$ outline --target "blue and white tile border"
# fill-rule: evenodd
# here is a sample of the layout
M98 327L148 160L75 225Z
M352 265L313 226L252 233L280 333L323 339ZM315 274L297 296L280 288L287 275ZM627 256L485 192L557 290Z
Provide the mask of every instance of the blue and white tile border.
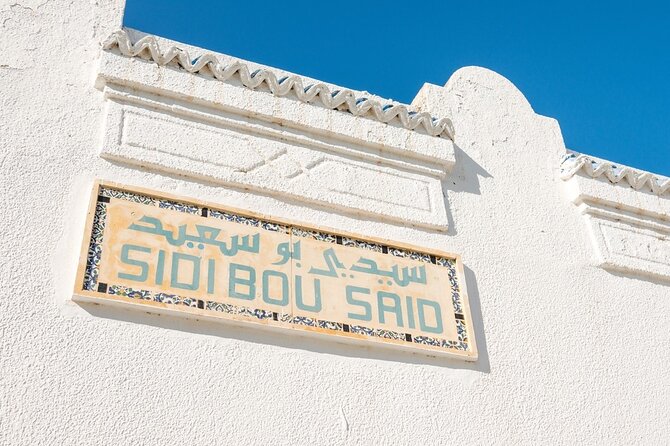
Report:
M307 327L349 336L354 335L395 341L406 345L419 344L454 352L470 354L476 360L476 350L471 339L465 308L456 259L428 254L327 232L279 223L233 212L195 205L188 202L128 191L121 187L99 184L88 241L81 283L83 292L102 294L141 303L151 302L160 305L188 307L209 313L216 313L256 321L262 320L282 324ZM213 218L222 219L261 228L268 231L281 232L345 246L352 246L398 257L408 257L414 260L433 264L447 268L451 286L450 290L456 323L458 337L457 341L425 336L418 336L394 331L278 313L208 300L204 301L193 298L133 288L119 285L98 283L99 265L102 253L102 244L107 214L106 205L112 198Z

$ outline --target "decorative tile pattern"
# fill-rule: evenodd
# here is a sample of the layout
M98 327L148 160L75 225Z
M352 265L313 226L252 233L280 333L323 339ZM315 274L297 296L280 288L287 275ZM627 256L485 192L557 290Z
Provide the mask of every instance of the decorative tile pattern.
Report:
M458 335L458 340L462 342L467 343L468 341L466 327L465 322L461 320L456 320L457 331Z
M317 240L332 243L337 243L337 237L334 235L322 232L307 230L302 228L292 227L291 229L291 233L296 236L307 238L311 238Z
M317 326L317 320L313 318L304 317L302 316L295 316L290 319L290 323L298 325L312 326L315 327Z
M322 320L317 321L317 323L318 327L336 331L343 331L343 324L341 323L334 322Z
M442 340L442 341L440 345L444 348L450 348L457 349L460 342L448 340Z
M398 340L403 341L407 341L406 334L384 329L374 328L356 325L352 325L350 328L350 332L364 335L372 337L377 337L381 338Z
M436 260L436 264L444 267L448 268L449 272L449 278L451 286L451 295L455 314L463 314L463 309L461 297L460 292L460 287L458 281L458 277L455 265L455 261L452 259L437 257Z
M184 305L192 307L198 307L198 302L196 299L188 298L183 298L181 302L182 305Z
M370 250L382 253L383 249L382 245L377 244L370 242L343 237L342 240L342 244L345 246L349 246L361 248Z
M247 225L256 227L260 225L260 220L254 218L238 215L216 210L210 210L210 216L215 218Z
M273 319L273 313L269 311L258 309L252 309L245 307L228 304L212 301L208 301L206 305L206 309L212 311L221 312L233 315L240 315L252 318L261 319Z
M268 311L260 309L252 309L244 307L238 307L238 312L237 314L252 318L263 319L272 319L273 315L272 311Z
M350 332L353 333L360 334L368 336L374 336L374 329L368 327L355 325L351 325L350 328Z
M406 337L405 333L401 333L389 330L379 329L374 329L374 334L372 335L378 337L382 338L406 341Z
M189 297L183 297L176 295L164 293L156 293L153 297L154 301L166 304L177 305L182 305L197 308L197 299L187 298Z
M454 268L454 261L451 259L440 257L436 257L436 264L442 266L450 268Z
M168 304L178 304L181 302L181 298L179 296L171 294L163 293L156 293L154 296L154 300L161 303Z
M125 297L133 299L152 300L152 296L150 292L145 290L139 290L128 287L116 285L112 285L108 287L108 294Z
M457 314L463 314L463 309L460 300L460 296L457 292L453 292L452 295L452 301L454 308L454 312Z
M99 195L110 198L116 198L121 199L132 202L149 205L155 206L158 200L154 198L119 190L101 187L99 191Z
M434 338L425 336L415 336L417 337L413 337L413 342L421 344L436 346L441 346L443 342L439 339Z
M458 314L463 314L463 309L462 302L460 292L460 288L458 283L458 279L456 273L455 268L451 267L449 273L452 295L452 301L454 308L454 312Z
M101 244L103 240L103 236L106 219L106 203L96 203L96 209L95 214L92 226L91 241L92 244Z
M104 229L106 221L106 204L97 202L92 224L92 229L90 242L87 255L87 262L84 274L84 279L83 290L92 291L96 289L99 270L99 265L102 254L101 244L102 244Z
M206 305L206 309L208 310L222 312L230 314L238 314L238 307L234 305L226 304L212 301L208 301Z
M201 208L197 206L189 204L176 202L167 200L159 200L159 207L161 208L168 209L192 214L197 215L201 213Z
M170 294L152 292L114 284L107 284L106 294L132 299L151 301L169 305L180 305L259 320L273 320L283 323L314 327L335 331L352 333L367 336L432 346L468 352L468 331L466 323L463 319L463 307L455 259L431 256L426 254L385 246L371 242L345 237L339 237L333 234L284 225L216 210L209 209L209 217L216 218L262 228L269 231L288 233L296 236L361 248L391 255L435 264L448 269L451 296L456 319L457 341L435 338L427 336L412 336L395 331L356 325L346 327L343 323L281 313L212 301L201 302L196 299ZM96 203L84 276L83 290L97 291L103 237L107 215L106 201ZM197 206L168 200L162 200L128 192L101 187L98 194L103 197L114 198L194 214L201 214L202 209Z
M401 257L410 258L413 260L422 261L428 263L432 263L430 255L413 251L409 251L397 248L389 248L389 254L397 257Z
M102 254L101 246L97 244L90 244L87 256L87 263L85 271L83 289L90 291L94 291L97 286L99 271L99 264Z
M284 233L288 234L289 232L289 227L284 225L282 225L275 223L263 221L261 221L261 227L266 230L271 231Z

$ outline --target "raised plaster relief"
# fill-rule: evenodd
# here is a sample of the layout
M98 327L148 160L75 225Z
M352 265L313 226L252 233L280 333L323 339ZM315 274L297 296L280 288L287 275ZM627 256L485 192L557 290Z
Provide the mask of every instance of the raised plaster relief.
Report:
M566 156L561 164L561 178L566 181L571 199L581 210L588 222L594 244L597 264L603 268L643 278L670 280L670 200L667 193L670 188L670 179L639 170L583 155L574 153Z
M591 221L595 244L601 266L609 269L613 269L644 276L654 276L670 280L670 232L662 232L623 221L613 221L591 216Z
M405 105L364 96L361 92L342 89L294 76L279 76L266 69L250 69L254 64L232 61L228 56L205 54L193 59L182 49L168 42L159 47L160 39L148 36L133 43L125 30L113 34L103 47L97 86L103 90L108 103L101 157L141 167L160 170L219 184L228 185L313 204L338 211L365 215L397 223L445 231L448 221L442 182L454 164L453 128L449 119L435 119L426 113L415 113Z
M362 151L344 150L326 140L304 133L299 140L274 129L259 134L251 125L235 128L215 114L197 117L149 106L136 96L131 103L125 96L116 96L108 91L110 99L101 156L139 166L155 168L226 185L236 185L261 192L283 196L341 210L385 218L392 221L443 230L447 228L446 210L441 185L441 174L433 168Z

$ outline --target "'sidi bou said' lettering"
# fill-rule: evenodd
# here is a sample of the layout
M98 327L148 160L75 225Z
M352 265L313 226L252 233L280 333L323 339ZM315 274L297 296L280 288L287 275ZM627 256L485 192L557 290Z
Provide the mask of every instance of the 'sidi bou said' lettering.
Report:
M114 277L107 278L133 285L140 284L146 288L168 290L178 294L193 295L282 312L287 311L305 316L353 324L360 323L420 334L445 335L445 316L451 313L447 304L448 288L444 286L447 269L424 263L414 262L371 251L328 243L228 222L222 223L225 228L193 223L174 225L158 216L133 213L136 217L124 220L125 227L120 228L125 235L116 240Z

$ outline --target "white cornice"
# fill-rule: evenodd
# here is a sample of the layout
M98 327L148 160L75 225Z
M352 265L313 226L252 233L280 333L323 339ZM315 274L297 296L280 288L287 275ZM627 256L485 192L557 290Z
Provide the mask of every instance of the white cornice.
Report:
M411 114L404 105L381 106L385 101L378 98L360 99L365 93L355 92L248 62L241 62L222 54L206 54L193 61L188 54L205 53L200 49L152 36L144 37L138 32L128 29L114 34L106 43L100 57L95 85L102 91L106 100L104 127L100 156L108 160L221 185L242 188L340 212L344 212L442 231L447 229L448 218L442 183L456 163L454 142L443 132L451 133L449 120L442 120L433 125L428 114Z
M565 181L567 194L585 216L589 226L594 249L596 263L606 269L637 277L649 276L666 281L670 279L670 193L670 179L628 167L615 165L610 162L579 154L568 154L561 164L561 178ZM609 181L600 181L601 177Z
M118 49L121 54L128 57L140 57L147 58L161 66L175 63L188 72L195 74L210 74L216 79L224 82L236 77L247 88L256 89L264 85L276 96L285 96L291 93L301 101L309 103L318 101L328 109L346 110L355 116L369 117L385 123L396 121L409 130L421 128L430 135L448 138L453 141L454 131L452 122L449 118L435 119L428 113L410 111L407 105L392 103L382 104L379 100L363 97L357 97L354 91L347 89L334 89L321 82L305 85L301 77L293 75L279 78L271 71L264 69L250 71L247 65L238 61L224 66L216 55L207 52L193 59L186 50L172 45L162 51L156 38L152 36L145 36L133 44L126 30L118 30L110 35L103 45L104 50Z
M647 189L659 196L670 192L670 178L658 176L648 172L635 169L625 166L616 165L604 160L597 159L584 154L568 154L561 163L561 178L566 181L581 172L592 178L598 178L604 175L612 184L617 184L624 181L634 189L639 190Z

